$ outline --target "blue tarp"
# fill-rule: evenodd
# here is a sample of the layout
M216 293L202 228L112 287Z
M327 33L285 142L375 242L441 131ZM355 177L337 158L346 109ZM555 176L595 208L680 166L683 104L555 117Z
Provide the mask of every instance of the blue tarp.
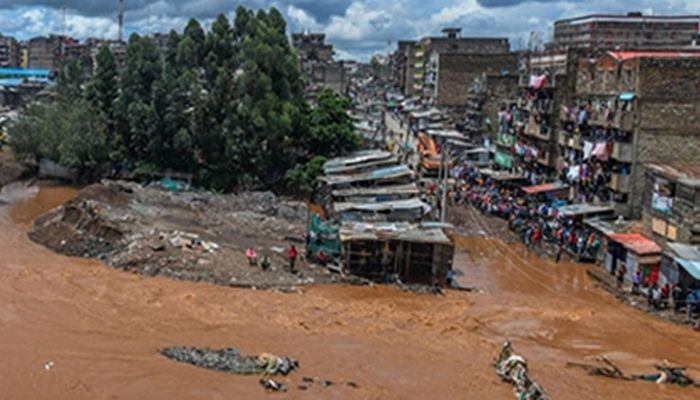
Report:
M619 95L619 100L626 101L630 101L634 99L635 98L635 94L630 92L624 92Z
M688 260L680 258L676 258L676 262L682 267L695 279L700 280L700 262L696 261Z
M0 76L26 77L39 77L48 78L50 74L50 70L46 69L35 69L13 68L0 68Z
M0 79L0 86L13 87L20 86L26 82L33 83L37 83L48 84L50 80L46 79L37 79L33 78L27 80L23 78L8 78L6 79Z

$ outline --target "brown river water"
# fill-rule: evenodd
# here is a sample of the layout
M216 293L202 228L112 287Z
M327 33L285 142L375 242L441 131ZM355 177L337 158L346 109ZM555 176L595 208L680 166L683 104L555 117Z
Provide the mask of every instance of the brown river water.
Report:
M63 257L31 242L26 234L34 217L74 196L76 190L63 187L6 188L0 199L11 202L0 208L0 399L255 399L263 397L293 399L513 399L511 388L498 380L490 364L504 339L511 338L517 351L528 359L532 375L554 399L699 399L700 390L588 377L583 370L564 368L567 361L585 362L604 354L630 373L653 371L652 365L664 359L688 366L693 377L700 378L700 335L687 328L667 324L621 304L590 282L583 267L564 263L556 265L528 253L522 246L503 243L487 236L460 238L456 264L463 273L461 284L481 286L482 294L449 293L444 297L406 293L387 287L314 286L299 294L246 290L142 277L110 269L97 261ZM158 355L158 348L174 345L237 347L246 353L268 352L293 356L301 362L301 370L283 380L291 384L289 393L266 395L255 378L213 372L169 361ZM314 376L337 383L329 388L314 386L303 392L295 388L303 376ZM342 384L348 380L359 384L357 389ZM52 368L43 368L51 360Z

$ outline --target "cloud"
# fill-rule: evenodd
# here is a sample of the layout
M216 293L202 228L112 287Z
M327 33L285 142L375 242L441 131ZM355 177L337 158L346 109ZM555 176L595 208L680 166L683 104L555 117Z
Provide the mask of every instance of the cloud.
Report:
M542 31L546 38L551 32L554 20L594 13L625 13L631 11L659 14L671 14L700 13L700 0L429 0L151 0L125 0L126 14L125 19L126 33L137 32L146 34L183 28L189 18L196 17L207 27L220 12L232 17L239 4L256 9L275 6L287 16L290 31L311 30L325 32L329 41L334 45L338 56L368 59L375 53L387 53L387 43L438 35L443 27L463 27L463 36L489 36L508 37L512 44L525 43L531 31ZM0 0L0 30L5 34L25 38L63 31L61 7L65 5L67 10L66 29L70 34L82 38L89 36L116 37L116 0Z

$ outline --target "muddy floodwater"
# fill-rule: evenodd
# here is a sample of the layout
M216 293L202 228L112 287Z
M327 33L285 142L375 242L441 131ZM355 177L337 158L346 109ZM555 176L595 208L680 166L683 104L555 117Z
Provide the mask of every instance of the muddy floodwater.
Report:
M26 234L34 217L71 198L76 190L60 187L26 188L19 186L4 188L0 202L0 399L256 399L266 396L255 379L208 371L166 360L156 350L168 346L236 347L249 354L265 352L292 356L301 362L301 370L283 380L290 384L289 393L268 395L272 398L347 399L514 399L511 388L497 379L490 363L503 340L510 337L517 351L528 359L532 375L553 399L699 399L700 391L646 383L631 383L587 376L582 370L564 368L567 361L586 362L601 354L609 357L629 373L652 372L652 365L664 359L690 367L690 374L700 379L700 335L685 327L670 325L619 303L588 279L584 267L565 263L557 265L530 254L519 244L507 244L489 236L486 221L477 236L459 238L456 259L461 284L482 287L482 293L449 293L444 298L408 293L385 287L322 286L306 288L302 295L237 289L143 277L110 269L97 261L63 257L31 242ZM334 381L334 386L300 391L296 386L304 375ZM342 384L349 381L357 383L358 389Z

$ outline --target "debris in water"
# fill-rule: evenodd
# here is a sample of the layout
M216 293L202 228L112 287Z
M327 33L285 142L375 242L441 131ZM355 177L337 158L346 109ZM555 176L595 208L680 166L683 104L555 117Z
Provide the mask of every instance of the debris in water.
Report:
M241 355L239 350L234 348L215 350L207 348L181 347L171 347L160 350L161 355L176 361L187 363L200 367L229 373L242 374L287 375L299 367L298 361L288 357L280 357L270 354L264 353L257 356L245 356Z
M276 381L272 379L262 378L258 381L265 389L269 391L280 392L286 392L287 390L287 385L283 383Z
M496 372L502 380L509 383L514 386L514 391L518 400L545 400L547 399L542 388L536 383L530 379L526 360L521 356L515 354L509 341L505 341L498 358L494 362L494 367L496 368Z
M617 379L630 380L630 378L625 375L620 368L619 368L605 357L600 357L595 360L606 365L600 366L570 362L565 365L568 367L574 367L581 368L587 371L589 375L600 376Z
M629 377L633 380L652 381L659 384L671 384L683 387L700 387L700 383L697 383L690 377L686 373L687 367L673 366L668 363L665 359L662 364L653 365L659 371L655 373L636 375Z

